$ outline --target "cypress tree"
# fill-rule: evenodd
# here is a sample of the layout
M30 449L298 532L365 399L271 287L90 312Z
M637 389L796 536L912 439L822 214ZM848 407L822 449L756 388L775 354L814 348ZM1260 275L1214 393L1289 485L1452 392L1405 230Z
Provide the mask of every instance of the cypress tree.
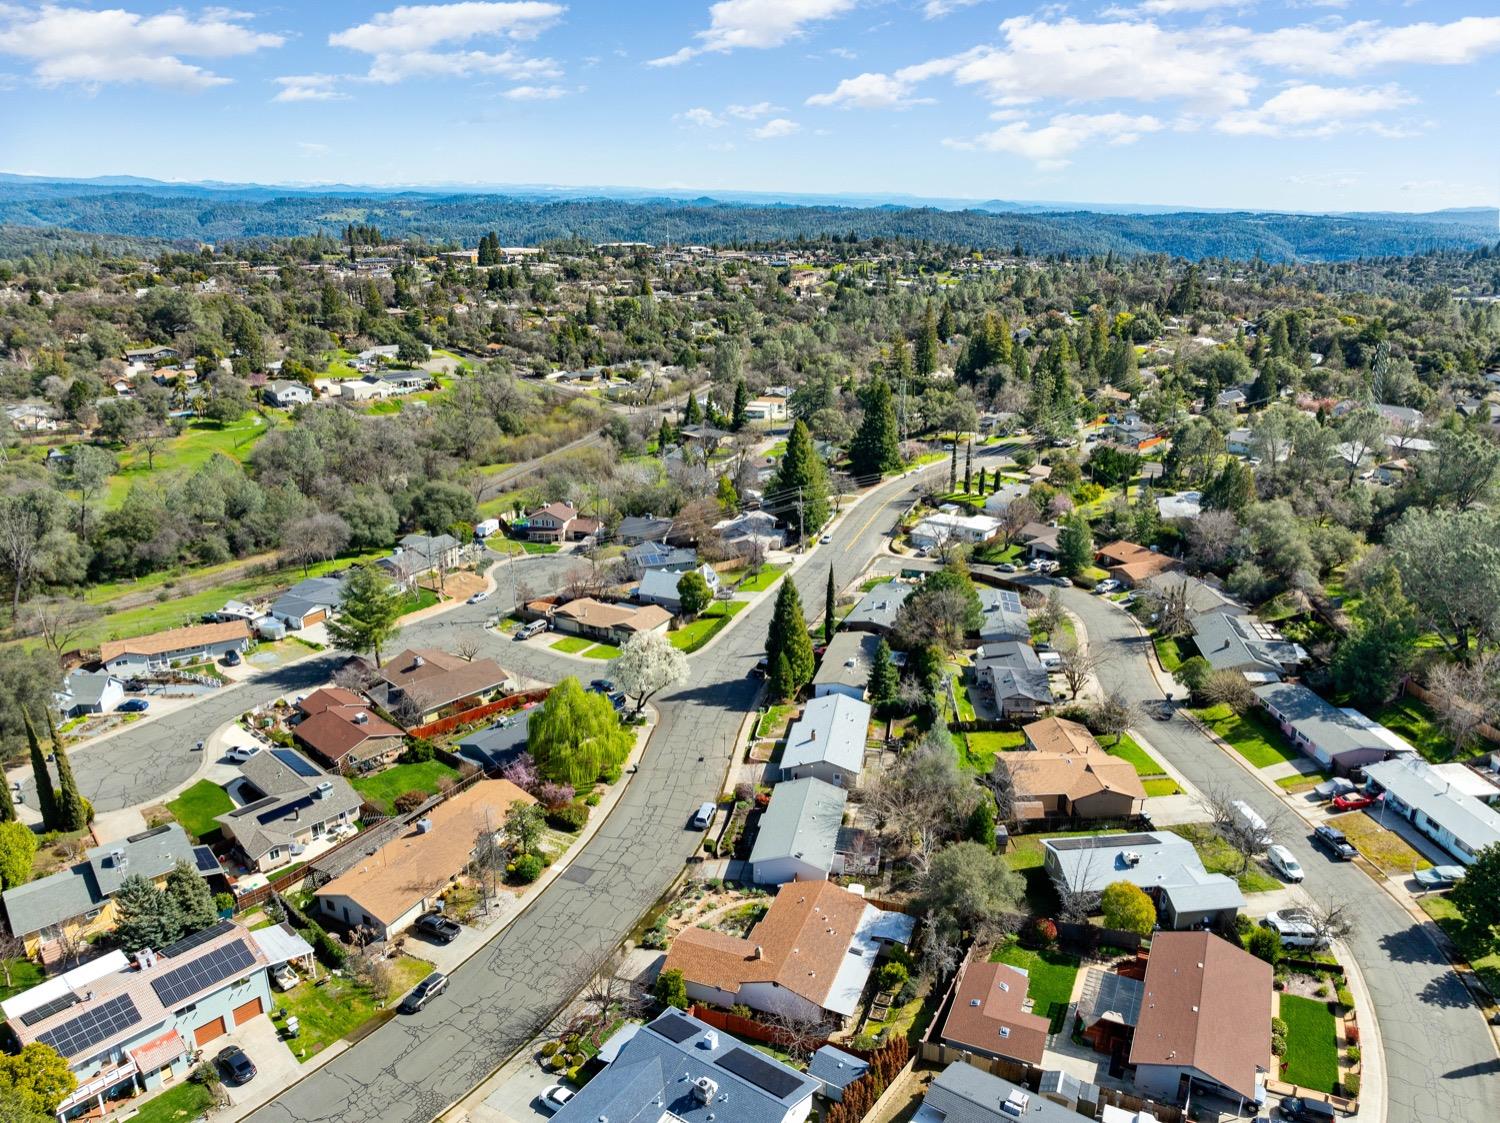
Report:
M829 518L829 489L826 467L814 448L809 430L801 419L794 423L780 466L767 491L774 496L774 512L785 522L804 536L816 535Z
M872 705L877 711L895 701L898 692L899 676L892 659L890 647L883 637L878 644L867 686L867 694Z
M951 450L950 469L948 490L950 494L957 490L957 446L958 434L956 429L953 436Z
M670 423L664 416L658 432L658 455L662 457L666 456L673 442L674 434Z
M971 437L966 446L966 452L964 478L964 491L966 495L970 493L972 481L972 439Z
M738 432L743 429L746 422L746 412L749 402L749 394L747 384L742 376L735 383L730 427L732 431Z
M17 820L17 816L10 792L10 786L6 783L0 782L0 822L11 822Z
M772 662L769 686L770 693L773 698L782 701L788 701L794 698L799 688L795 682L787 659L784 654L778 654Z
M44 829L50 830L57 829L57 809L56 798L51 779L29 711L23 710L23 718L30 750L32 767L37 789L38 809L42 817Z
M824 643L830 643L834 634L836 618L836 597L833 567L829 565L825 601L825 614L823 627Z
M67 832L80 831L86 827L91 817L91 808L79 791L61 740L58 735L53 717L49 710L48 724L58 781L55 803L57 818L57 829Z
M918 376L925 377L932 375L937 367L939 348L937 318L930 299L926 307L922 331L918 338L915 357L915 371Z
M702 420L702 410L695 393L689 393L682 417L683 425L693 425L700 424Z
M945 343L951 339L955 329L954 317L951 302L945 300L936 325L937 334L941 341Z
M806 617L794 581L786 580L781 583L767 639L766 649L773 676L777 673L779 660L785 660L786 668L779 696L785 698L791 697L812 678L815 662L807 627Z
M850 464L852 473L859 478L879 475L899 469L902 465L896 416L889 384L883 377L877 375L870 383L864 395L864 417L850 447Z

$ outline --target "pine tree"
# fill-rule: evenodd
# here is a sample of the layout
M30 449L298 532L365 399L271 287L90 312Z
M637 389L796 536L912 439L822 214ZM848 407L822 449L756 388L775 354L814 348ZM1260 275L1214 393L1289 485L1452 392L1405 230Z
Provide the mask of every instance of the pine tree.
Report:
M82 831L87 825L91 816L91 808L79 792L62 741L58 735L53 717L49 709L48 716L48 725L58 782L55 798L57 829L66 832Z
M912 376L913 371L911 354L904 336L898 334L892 341L889 368L893 378L898 381Z
M773 681L780 661L786 662L784 676L776 693L783 698L790 698L813 677L815 661L805 615L795 583L789 579L781 582L768 634L766 647L768 659L773 672Z
M936 328L939 339L944 343L948 343L955 331L955 319L950 301L945 300L941 311L938 317Z
M825 613L823 625L824 644L831 643L836 625L836 593L833 568L831 564L828 571L825 599Z
M683 425L696 425L702 423L702 412L700 404L695 393L689 393L683 412L682 419Z
M914 363L915 373L924 378L933 374L937 368L939 348L937 317L930 299L926 307L922 330L918 338Z
M58 816L56 798L50 774L29 712L23 708L23 718L28 741L33 772L37 789L38 810L42 818L44 830L56 830Z
M867 686L867 693L870 703L878 711L896 701L899 685L899 675L892 659L890 647L883 637L878 644Z
M114 935L121 947L129 954L145 948L160 948L173 942L181 936L184 927L181 915L173 899L155 888L150 880L139 874L132 874L124 879L114 895L117 913Z
M741 431L746 423L746 412L750 399L747 385L743 377L735 381L730 429L735 432Z
M674 433L671 425L667 418L663 417L657 436L658 444L658 456L665 458L674 442Z
M767 490L774 497L772 508L781 520L799 534L799 539L817 534L829 518L829 487L826 467L814 448L809 430L803 421L799 420L794 423L781 463Z
M1063 576L1072 577L1078 575L1093 562L1093 541L1089 523L1080 515L1076 513L1063 523L1058 535L1058 555L1059 569Z
M769 691L772 698L781 701L788 701L794 698L799 688L795 682L787 659L784 654L778 654L772 663L769 684Z
M856 478L863 479L898 470L902 465L897 421L890 386L884 378L878 375L869 384L863 396L864 417L849 450L851 472Z
M970 494L972 481L972 451L973 443L971 437L966 445L966 452L964 478L964 494Z
M212 890L205 879L192 865L185 861L179 861L167 877L165 892L179 915L185 933L195 932L214 923L218 912L214 902Z

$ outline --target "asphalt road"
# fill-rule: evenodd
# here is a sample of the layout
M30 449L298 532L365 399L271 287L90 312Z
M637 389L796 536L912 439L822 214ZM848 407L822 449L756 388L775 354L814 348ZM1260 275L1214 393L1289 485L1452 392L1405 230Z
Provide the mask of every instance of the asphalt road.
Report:
M1355 902L1356 926L1347 942L1360 964L1376 1008L1387 1071L1388 1123L1471 1123L1500 1119L1500 1068L1491 1037L1469 995L1428 933L1353 864L1335 862L1310 843L1310 831L1232 757L1179 716L1167 722L1149 721L1144 731L1153 745L1200 790L1227 788L1269 820L1277 812L1292 826L1277 832L1277 840L1291 849L1306 872L1305 886L1317 901ZM1102 599L1075 589L1064 592L1064 604L1084 621L1091 650L1104 656L1097 673L1105 690L1118 690L1136 702L1159 701L1163 696L1149 668L1148 642L1125 614Z

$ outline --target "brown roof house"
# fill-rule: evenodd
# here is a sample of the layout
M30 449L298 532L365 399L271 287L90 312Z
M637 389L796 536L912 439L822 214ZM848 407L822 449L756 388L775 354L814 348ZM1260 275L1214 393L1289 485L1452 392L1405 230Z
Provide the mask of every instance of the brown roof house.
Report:
M843 1019L855 1013L869 975L881 953L893 944L906 944L911 938L915 918L877 908L860 897L828 881L790 883L782 887L764 917L742 938L703 928L687 928L675 939L662 970L682 970L689 998L722 1006L742 1004L754 1010L818 1022Z
M316 890L315 899L319 913L349 927L365 927L374 930L378 939L387 939L404 930L435 903L442 891L465 871L482 831L500 831L507 812L514 803L535 803L533 797L507 780L482 780L439 805L347 871Z
M557 543L580 540L598 531L601 525L598 519L582 516L572 505L562 502L552 502L530 513L527 519L527 533L530 540L538 542Z
M1160 932L1153 938L1145 974L1143 992L1129 1056L1138 1089L1149 1097L1177 1104L1207 1091L1253 1107L1265 1103L1265 1079L1272 1070L1271 1029L1273 972L1270 965L1210 932Z
M403 731L374 713L364 698L350 690L334 687L321 689L297 702L297 708L302 717L292 731L296 740L329 767L343 771L369 771L394 762L404 748Z
M1107 545L1097 551L1096 559L1100 565L1108 570L1111 577L1130 589L1160 574L1181 567L1176 559L1139 545L1121 540Z
M1041 1065L1051 1020L1033 1012L1033 1001L1028 997L1029 975L1024 969L975 957L972 949L958 975L953 1003L942 1030L942 1042L948 1046L985 1057L1006 1059L1032 1065Z
M492 659L467 660L436 649L406 649L387 661L376 673L381 681L373 688L372 696L401 721L415 725L431 720L450 708L457 710L475 706L516 689L516 680Z
M1132 764L1109 755L1083 725L1066 719L1049 717L1023 726L1029 751L1006 753L1002 759L1008 765L1014 785L1017 818L1033 819L1054 816L1099 819L1117 819L1141 814L1147 794Z
M555 610L552 618L556 631L621 646L638 633L665 631L672 619L672 613L658 605L633 606L607 603L585 597L573 600Z
M250 644L250 628L244 619L200 624L125 640L107 641L100 646L100 661L106 670L115 674L164 670L178 664L216 660L232 651L243 652Z

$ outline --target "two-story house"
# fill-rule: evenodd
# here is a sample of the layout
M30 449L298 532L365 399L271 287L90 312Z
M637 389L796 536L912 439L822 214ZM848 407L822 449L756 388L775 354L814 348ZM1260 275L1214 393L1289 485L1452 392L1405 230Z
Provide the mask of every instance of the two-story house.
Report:
M353 826L358 817L361 798L343 777L324 773L291 749L260 751L241 765L241 784L250 800L240 807L216 817L225 838L233 843L249 868L265 872L288 864L315 842L328 839Z

